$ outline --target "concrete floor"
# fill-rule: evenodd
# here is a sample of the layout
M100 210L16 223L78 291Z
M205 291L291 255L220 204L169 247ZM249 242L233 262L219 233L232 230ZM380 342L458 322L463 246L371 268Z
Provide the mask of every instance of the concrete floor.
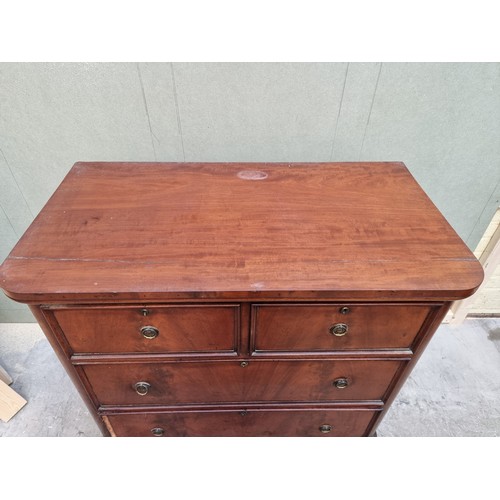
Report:
M466 320L462 326L442 325L437 332L379 428L378 436L500 436L500 318L478 318ZM28 401L27 405L7 423L0 422L0 436L100 436L100 432L65 372L36 324L0 324L0 362L14 380L12 387Z

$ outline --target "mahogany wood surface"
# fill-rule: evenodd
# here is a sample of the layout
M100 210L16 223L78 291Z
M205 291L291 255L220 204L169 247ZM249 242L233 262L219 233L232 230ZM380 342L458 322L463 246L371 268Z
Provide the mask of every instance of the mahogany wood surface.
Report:
M239 410L227 411L183 412L157 413L126 415L107 415L109 421L117 435L124 436L153 436L151 430L155 428L164 429L164 436L178 437L217 436L231 437L248 436L277 436L290 437L294 436L313 437L331 437L340 436L347 437L362 436L376 412L365 410L254 410L243 407ZM324 425L328 425L332 428L330 432L322 433L319 428Z
M372 436L453 300L471 295L484 277L481 266L401 163L129 163L76 163L0 268L0 286L10 298L27 303L105 436L151 436L153 427L166 436ZM159 335L148 339L140 331L145 327L154 327ZM346 324L345 336L332 335L331 328ZM149 383L146 395L137 394L135 383ZM347 388L334 387L337 379L347 379Z
M251 361L243 368L239 360L229 361L205 362L110 364L83 366L86 375L101 405L167 405L201 403L262 402L289 401L382 400L387 388L404 362L394 360L374 361L361 360L319 361ZM138 395L133 384L146 381L151 387L146 395ZM336 388L334 381L346 378L348 385L344 388Z
M145 163L104 163L76 163L57 190L0 268L0 284L10 298L31 303L85 301L162 300L188 298L288 297L319 298L347 296L353 299L429 298L458 299L471 294L482 281L483 271L476 259L435 207L402 163L247 164Z
M54 309L53 313L69 344L74 353L180 352L202 352L221 351L236 352L239 341L239 306L220 306L182 306L148 307L146 317L141 307L95 308L70 308ZM160 332L156 338L145 338L141 333L142 327L154 326Z
M329 351L354 349L410 348L431 309L430 305L349 305L347 314L340 313L347 306L336 304L310 305L286 305L265 304L253 306L255 313L253 327L254 351L315 351L320 350ZM329 329L336 324L347 324L347 333L343 336L334 336Z

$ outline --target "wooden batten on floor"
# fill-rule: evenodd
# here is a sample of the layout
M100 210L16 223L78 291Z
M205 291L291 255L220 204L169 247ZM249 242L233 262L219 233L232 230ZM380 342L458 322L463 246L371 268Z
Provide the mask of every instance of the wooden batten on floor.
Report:
M5 369L0 365L0 381L3 381L5 384L10 385L12 384L12 379Z
M23 398L15 391L7 385L4 381L0 380L0 418L3 422L7 422L22 408L26 405L27 401Z

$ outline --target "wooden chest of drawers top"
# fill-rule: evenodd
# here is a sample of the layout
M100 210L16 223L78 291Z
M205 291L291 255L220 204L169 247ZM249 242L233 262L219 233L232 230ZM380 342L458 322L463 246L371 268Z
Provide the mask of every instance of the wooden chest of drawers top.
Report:
M75 165L0 269L0 285L12 299L28 303L105 435L144 436L371 435L447 310L450 301L470 295L482 280L482 268L401 163L257 164L81 163Z
M401 163L248 164L102 163L77 163L0 268L0 286L15 300L34 304L49 303L131 302L181 300L333 300L347 297L351 300L455 300L471 294L483 279L480 265Z

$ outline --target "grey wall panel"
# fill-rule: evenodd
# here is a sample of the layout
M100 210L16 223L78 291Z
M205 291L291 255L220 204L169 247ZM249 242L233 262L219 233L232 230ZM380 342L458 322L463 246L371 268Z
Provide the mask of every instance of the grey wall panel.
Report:
M151 138L136 64L30 64L0 64L0 125L1 149L12 170L33 214L37 214L74 162L80 160L154 160Z
M136 64L0 64L0 200L2 210L0 252L5 258L33 217L38 213L74 162L81 160L135 160L154 161L154 155L141 86ZM0 304L0 322L34 321L26 306L2 297Z
M13 227L5 213L3 209L0 206L0 260L3 261L7 256L13 247L16 243L19 237Z
M23 193L19 187L11 169L0 147L0 206L6 218L3 224L9 223L18 239L20 238L33 219L33 215L30 210L26 201ZM0 229L4 229L1 225Z
M500 66L496 64L383 64L361 155L362 160L403 160L463 239L468 240L478 220L478 216L487 203L500 176ZM472 248L476 245L480 235L468 241Z
M331 161L359 161L362 147L381 69L381 63L350 63L347 68L345 84L339 116L332 147Z
M474 249L500 201L500 64L352 63L68 63L57 64L1 63L0 68L0 258L4 258L61 181L73 163L80 160L165 161L326 161L393 160L404 161L463 239ZM33 319L26 307L1 296L0 321L28 321Z
M181 128L173 76L172 64L158 63L139 63L137 66L143 91L155 161L184 161L184 157Z
M477 245L477 244L484 234L486 229L490 223L496 211L500 206L500 178L497 182L496 186L491 186L492 190L491 195L487 201L483 209L480 213L474 226L471 232L465 241L473 250ZM476 206L474 212L475 214L477 211Z
M331 146L338 115L345 77L346 64L316 64L272 63L182 64L173 64L187 162L188 161L328 161L331 153Z
M27 306L8 299L3 293L0 293L0 322L30 322L35 321ZM4 260L21 235L16 232L8 217L6 215L2 207L0 205L0 263ZM6 193L6 188L11 187L10 183L6 185L0 184L0 200L4 198Z

